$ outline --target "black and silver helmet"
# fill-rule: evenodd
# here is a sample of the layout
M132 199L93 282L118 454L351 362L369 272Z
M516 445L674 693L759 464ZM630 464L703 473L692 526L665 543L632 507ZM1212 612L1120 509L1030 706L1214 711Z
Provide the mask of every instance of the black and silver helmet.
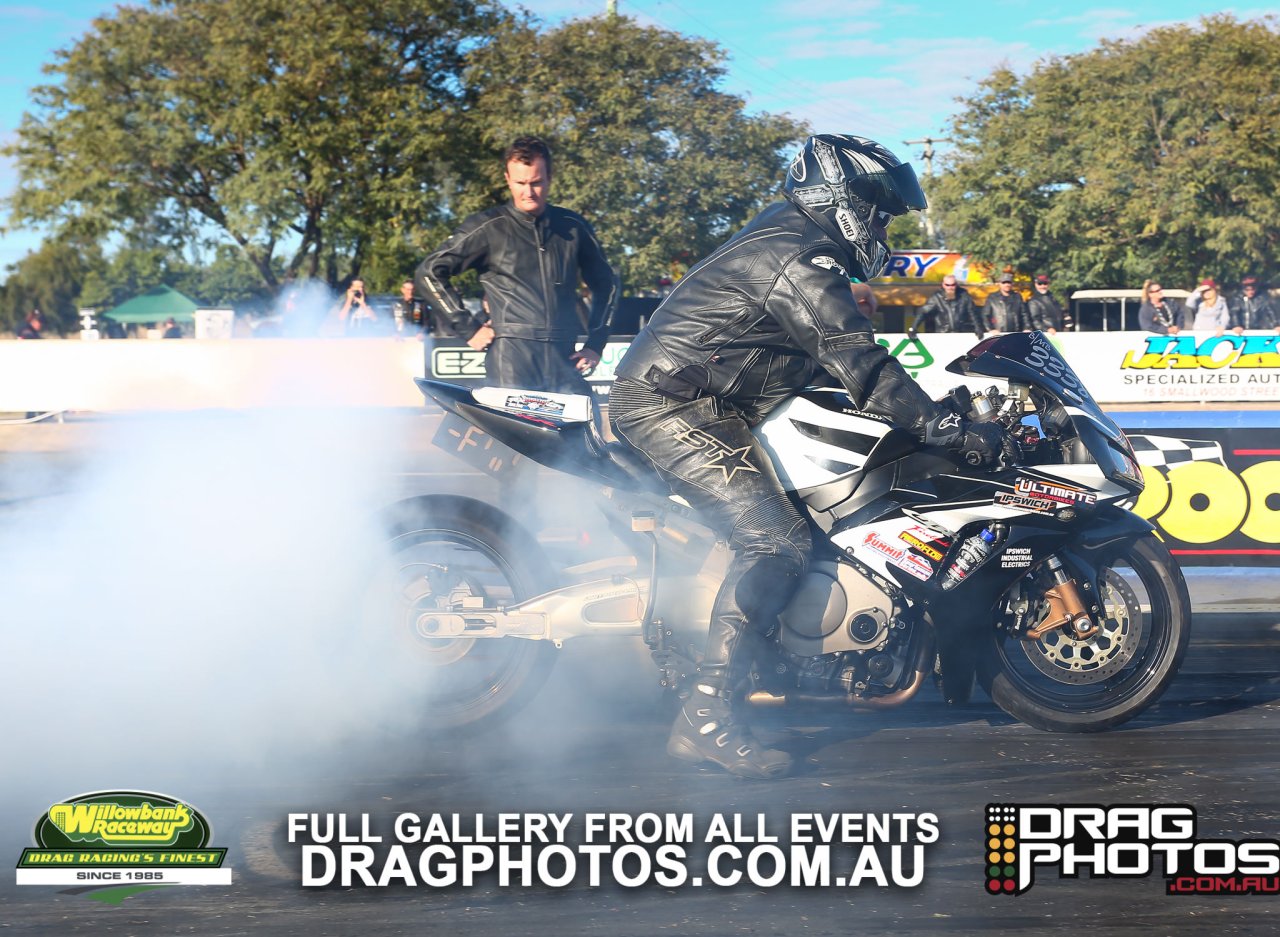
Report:
M889 252L885 231L891 217L926 208L926 200L913 169L875 141L851 135L823 134L809 137L791 163L784 182L785 196L826 228L833 229L846 242L862 269L863 279L869 279L880 274L888 262Z

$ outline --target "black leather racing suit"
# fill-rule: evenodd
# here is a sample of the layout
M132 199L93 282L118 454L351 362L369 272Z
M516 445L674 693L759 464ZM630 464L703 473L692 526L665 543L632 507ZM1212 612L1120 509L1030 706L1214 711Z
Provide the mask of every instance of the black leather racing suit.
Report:
M1046 331L1050 329L1063 330L1065 318L1064 310L1050 292L1041 293L1033 287L1033 295L1026 301L1027 321L1032 329Z
M1249 330L1268 330L1280 327L1280 319L1268 294L1260 292L1253 297L1241 296L1232 309L1231 327Z
M1013 289L1007 296L999 292L988 295L984 309L990 328L1000 332L1014 332L1027 330L1031 328L1029 315L1025 301L1017 289Z
M750 664L750 655L738 652L745 623L766 634L798 584L812 549L809 529L748 429L771 409L826 372L846 388L859 409L891 420L923 437L926 423L942 411L874 338L871 324L853 300L846 271L859 272L837 240L788 201L769 206L728 242L691 269L659 307L621 361L610 397L610 415L615 431L650 460L669 487L710 520L728 540L735 554L715 603L699 681L722 693L732 688Z
M460 338L469 339L486 320L474 319L449 279L469 269L477 269L488 305L488 321L496 333L485 362L489 379L498 385L556 392L591 394L588 385L569 360L582 327L576 306L579 278L586 283L592 294L585 346L601 353L608 339L609 323L618 300L618 280L590 226L579 214L550 204L535 217L506 204L469 216L449 238L417 268L416 289Z
M973 332L980 338L985 332L980 314L977 310L967 290L957 285L954 298L948 300L945 289L941 289L929 298L919 313L919 322L925 326L927 332L940 333Z

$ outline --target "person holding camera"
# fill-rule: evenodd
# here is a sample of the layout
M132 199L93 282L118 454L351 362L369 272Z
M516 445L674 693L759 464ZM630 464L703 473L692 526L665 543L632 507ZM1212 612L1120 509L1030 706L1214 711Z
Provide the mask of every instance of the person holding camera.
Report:
M376 314L368 304L363 279L353 279L346 292L345 300L339 312L339 319L347 332L357 331L372 325L378 318Z

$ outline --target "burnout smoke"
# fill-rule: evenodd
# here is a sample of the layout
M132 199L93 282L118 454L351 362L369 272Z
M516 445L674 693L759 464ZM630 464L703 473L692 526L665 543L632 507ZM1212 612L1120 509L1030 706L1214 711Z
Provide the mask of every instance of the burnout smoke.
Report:
M60 495L17 504L7 511L0 534L7 649L0 662L0 698L6 713L3 780L7 790L30 786L43 798L114 786L156 788L164 777L243 772L288 765L295 756L334 752L342 738L385 724L408 687L394 685L393 668L368 671L371 655L360 652L361 606L384 542L377 512L395 497L394 476L401 447L391 420L370 411L267 410L235 413L117 418L98 435L103 442Z

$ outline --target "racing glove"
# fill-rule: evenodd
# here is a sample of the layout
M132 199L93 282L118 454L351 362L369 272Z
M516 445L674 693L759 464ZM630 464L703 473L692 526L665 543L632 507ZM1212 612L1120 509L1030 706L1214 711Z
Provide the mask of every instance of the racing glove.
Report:
M953 413L943 413L929 421L925 429L925 444L943 447L958 453L970 465L977 467L993 466L999 463L1002 456L1008 461L1016 461L1016 445L1000 426L994 423L977 423L966 420Z

